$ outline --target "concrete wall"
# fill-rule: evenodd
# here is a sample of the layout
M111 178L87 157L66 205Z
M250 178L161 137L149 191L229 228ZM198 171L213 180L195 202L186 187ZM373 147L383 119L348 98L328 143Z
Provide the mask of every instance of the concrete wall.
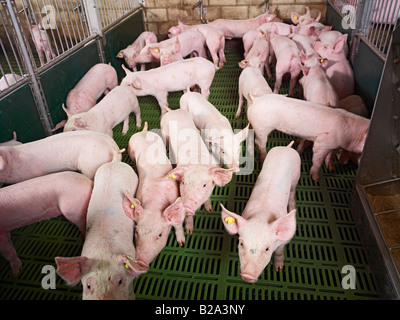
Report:
M177 20L179 19L188 24L196 24L201 23L198 8L192 10L193 5L198 2L195 0L146 0L145 18L147 30L157 33L160 39L166 37L169 28L177 24ZM211 21L221 18L230 19L247 19L255 17L262 13L262 8L257 6L263 1L259 0L204 0L203 4L207 11L205 18ZM269 0L273 10L281 19L289 22L291 12L293 11L304 14L306 4L310 7L312 15L317 16L319 9L322 13L321 22L325 20L326 6L323 0Z

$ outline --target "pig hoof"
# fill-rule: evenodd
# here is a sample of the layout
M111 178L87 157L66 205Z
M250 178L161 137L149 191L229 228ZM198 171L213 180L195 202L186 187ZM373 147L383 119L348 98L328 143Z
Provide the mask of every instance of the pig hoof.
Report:
M274 266L276 271L277 272L282 272L283 270L283 265L276 265Z
M139 130L140 130L141 126L136 126L136 129Z
M236 114L235 117L237 119L241 118L240 117L240 115Z

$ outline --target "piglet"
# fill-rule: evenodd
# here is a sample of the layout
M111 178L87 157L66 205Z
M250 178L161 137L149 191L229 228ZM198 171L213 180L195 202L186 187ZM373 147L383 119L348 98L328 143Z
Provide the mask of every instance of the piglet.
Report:
M136 96L140 96L153 95L157 100L161 109L162 116L167 112L164 106L168 106L168 92L185 90L197 84L200 88L203 95L207 98L210 93L209 89L213 80L217 67L211 62L201 57L197 57L171 63L148 71L132 72L123 66L127 76L121 81L121 86L127 86L132 89Z
M91 131L78 131L57 134L49 137L20 145L0 147L0 183L15 183L51 173L62 171L79 171L92 179L99 166L114 159L121 160L121 152L118 146L114 140L105 134Z
M137 71L137 67L134 61L135 57L137 57L140 52L147 44L156 43L157 41L157 36L152 32L146 31L141 33L133 43L124 49L120 50L116 57L119 58L123 58L128 66L134 70L132 71ZM141 65L141 71L145 71L145 65L143 62Z
M242 215L228 211L221 203L222 211L222 221L227 231L232 235L239 234L239 243L238 247L242 280L251 283L256 282L263 271L270 261L274 252L274 266L276 271L282 271L284 263L284 245L288 243L294 235L296 230L296 214L295 191L300 175L301 160L299 154L290 147L292 142L288 147L273 147L265 158L263 165Z
M284 36L288 36L291 32L291 25L281 22L268 22L259 26L256 30L257 30L265 34L275 33Z
M161 130L169 147L170 157L173 156L173 163L176 163L176 168L170 171L167 176L180 182L180 193L187 215L193 216L203 203L208 212L212 212L212 207L210 197L215 185L222 187L231 181L232 173L235 169L225 169L221 168L216 160L205 145L197 129L189 112L181 109L168 111L161 119Z
M223 32L217 28L211 25L207 24L201 24L190 26L185 24L178 20L178 26L171 27L168 31L168 35L170 38L178 35L184 31L191 30L196 30L200 32L205 37L206 45L209 51L213 61L219 68L222 68L226 60L224 52L225 46L225 38Z
M275 71L276 75L276 80L274 89L274 93L278 93L281 86L283 75L286 73L290 73L291 77L290 82L289 95L290 97L294 96L294 91L297 79L301 71L300 66L299 51L296 43L292 40L282 35L276 34L276 28L272 28L272 32L270 38L270 43L271 45L277 60Z
M206 141L210 143L213 153L220 162L224 164L229 168L232 168L239 172L239 161L241 150L241 143L248 137L248 126L239 132L234 134L229 120L218 111L207 99L197 92L187 92L180 98L180 107L181 109L189 112L197 129L201 130Z
M305 100L330 107L339 107L339 101L338 96L323 67L325 67L328 63L327 59L323 59L316 56L306 56L304 52L300 52L300 56L302 63L301 68L303 72L303 77L298 81L302 86Z
M311 16L310 9L307 5L306 8L306 14L302 15L301 15L296 12L292 12L291 15L291 19L294 24L297 25L301 26L310 24L311 23L317 22L320 20L321 16L321 11L319 11L317 18L312 18Z
M10 232L15 229L40 221L49 219L57 216L62 215L77 226L81 232L85 232L86 218L86 214L92 190L92 181L84 175L74 172L59 172L35 178L2 188L0 190L0 252L10 263L13 275L16 276L22 268L22 263L18 257L10 237Z
M241 114L245 98L247 101L247 106L249 107L251 103L248 95L251 90L252 95L256 97L260 96L264 94L268 94L272 93L272 91L264 77L259 69L259 68L250 67L246 67L241 73L239 79L239 91L238 89L239 97L239 103L237 112L235 116L237 118L239 118Z
M69 118L64 128L64 132L79 130L88 130L100 132L107 134L111 137L113 137L113 128L123 121L122 135L124 135L128 132L129 126L129 116L131 112L134 112L136 117L136 126L139 130L141 126L141 116L140 109L137 98L133 91L130 88L122 86L117 86L105 97L96 105L88 111L72 115L68 114L68 109L64 109Z
M334 44L324 44L318 40L314 44L315 49L321 57L328 60L328 64L324 68L326 73L335 89L340 101L350 95L354 95L354 73L352 68L349 62L346 57L343 47L346 43L347 39L347 34L343 34Z
M63 105L63 109L66 113L68 117L83 112L89 111L92 107L96 105L98 100L103 94L107 94L118 85L118 79L116 71L110 64L99 63L90 68L89 70L72 90L68 94L66 101L66 109ZM52 131L55 131L63 127L66 123L68 119L58 123Z
M255 29L261 25L269 21L270 13L266 12L254 18L250 19L240 20L218 19L207 23L218 28L223 32L226 39L239 38L243 37L244 34L249 31Z
M32 38L39 56L40 61L42 65L51 60L55 58L55 54L52 50L50 41L48 36L45 30L43 30L41 25L40 23L37 25L31 25L31 32ZM46 56L46 60L45 62L45 58Z
M182 225L185 215L185 210L181 198L179 198L179 187L177 181L173 179L162 179L172 170L172 166L166 154L166 147L161 137L157 134L153 132L148 132L147 121L142 131L133 135L129 140L128 150L129 156L136 165L137 170L139 177L139 184L136 193L136 199L130 198L131 203L135 206L125 206L124 208L127 215L136 222L135 236L136 252L136 258L141 266L148 266L166 245L171 226L175 226L177 240L179 244L184 244L184 237Z
M266 151L265 147L269 133L275 129L291 135L297 136L314 142L313 149L313 164L311 168L310 173L314 181L318 181L319 170L324 160L327 166L334 164L332 160L336 150L341 148L352 152L361 153L363 149L370 122L369 120L339 108L332 108L302 100L287 97L275 94L263 95L259 97L252 97L250 92L250 96L253 103L247 110L247 117L255 132L255 142L259 149L261 154L261 159L264 160L266 155Z
M258 38L254 41L253 45L243 61L239 62L239 67L244 68L249 67L247 66L259 68L262 74L264 74L264 68L267 72L268 77L272 79L273 77L270 71L269 64L270 56L269 58L270 48L269 43L267 39L263 37Z
M9 73L0 78L0 91L1 91L16 83L19 80L23 78L21 76L14 73Z
M124 207L132 205L129 198L134 196L138 182L138 178L132 167L122 162L116 161L102 165L97 171L94 180L94 185L87 212L86 229L86 235L82 250L81 256L75 257L56 257L57 272L63 279L72 284L76 284L81 280L83 288L83 300L90 300L98 299L105 300L123 300L135 298L132 286L132 282L136 276L147 271L147 268L141 266L136 262L133 241L134 222L124 213Z

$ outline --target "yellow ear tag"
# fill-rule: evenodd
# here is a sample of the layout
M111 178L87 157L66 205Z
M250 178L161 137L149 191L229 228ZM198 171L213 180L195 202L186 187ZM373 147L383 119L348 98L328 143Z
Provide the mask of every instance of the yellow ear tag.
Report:
M320 59L320 63L323 63L325 60L326 59Z
M261 35L264 37L266 37L266 34L264 33Z
M127 270L128 269L131 267L126 263L125 262L124 266Z
M171 174L173 175L169 176L170 179L176 179L176 175L175 174Z
M294 20L297 20L299 18L296 16L294 16Z
M158 48L154 49L155 54L156 53L160 52L159 51Z
M211 145L214 145L214 142L210 142Z
M118 55L119 57L123 57L123 55L121 51Z
M228 218L227 216L224 220L226 223L231 224L235 222L236 221L235 218L234 218L230 216Z
M247 63L244 61L242 61L241 64L244 65Z
M132 209L136 207L135 206L132 202L131 207Z

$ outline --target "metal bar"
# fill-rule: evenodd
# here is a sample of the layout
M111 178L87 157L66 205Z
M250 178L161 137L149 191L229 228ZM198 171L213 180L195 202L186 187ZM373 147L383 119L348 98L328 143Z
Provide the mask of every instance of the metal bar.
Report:
M18 41L20 46L21 52L25 62L27 70L30 76L31 82L32 93L37 104L37 109L46 135L52 135L51 130L53 126L51 118L47 109L46 103L44 99L40 85L38 81L33 67L30 62L30 58L28 50L31 50L26 45L22 31L17 17L14 9L16 9L15 2L11 0L5 1L1 0L3 7L6 6L8 14L16 35Z

